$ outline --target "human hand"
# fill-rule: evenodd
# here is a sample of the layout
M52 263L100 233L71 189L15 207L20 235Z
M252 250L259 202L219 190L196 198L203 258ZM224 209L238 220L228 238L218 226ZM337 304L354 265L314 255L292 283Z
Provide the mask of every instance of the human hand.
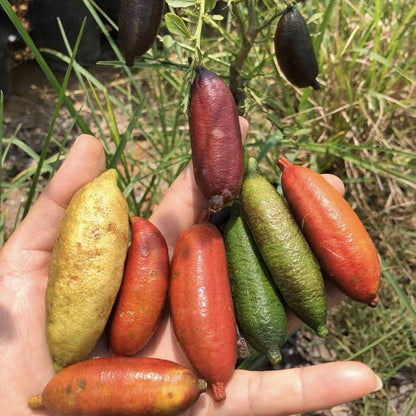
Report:
M12 416L46 416L46 413L30 410L27 405L28 398L39 393L54 374L45 334L45 293L52 249L64 211L72 196L79 188L99 175L106 168L103 150L98 140L91 136L83 135L73 146L65 161L45 189L26 217L0 251L0 383L2 387L0 395L0 413ZM256 372L237 369L226 387L227 397L224 402L216 403L209 394L203 394L186 414L191 415L262 415L284 415L327 408L361 397L380 387L380 381L366 365L356 362L336 362L288 370ZM197 221L202 211L207 208L207 202L200 192L194 180L191 163L172 184L150 219L164 235L171 253L181 232ZM177 344L168 314L166 314L150 343L138 355L169 359L187 365L187 361ZM103 337L91 355L108 355L107 341ZM328 293L330 303L340 299L340 294L333 286L329 286ZM343 194L343 183L332 175L325 177ZM289 315L289 330L293 329L300 323L293 315ZM240 120L243 137L247 135L248 125L245 119Z

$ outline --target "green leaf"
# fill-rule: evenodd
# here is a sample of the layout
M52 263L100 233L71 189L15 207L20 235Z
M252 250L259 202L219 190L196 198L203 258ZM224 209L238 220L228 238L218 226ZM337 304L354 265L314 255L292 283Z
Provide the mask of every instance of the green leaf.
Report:
M300 129L293 133L293 136L298 136L309 135L310 133L310 129L308 128L303 128L305 129Z
M188 7L193 6L197 3L198 0L167 0L167 4L172 7L177 8L184 8Z
M184 36L188 38L192 38L192 36L182 18L173 13L167 13L165 16L165 22L168 29L172 34L176 34L182 36Z
M175 43L173 39L170 35L164 35L162 39L163 47L167 50L171 49Z
M214 9L218 0L206 0L205 3L205 12L207 13Z
M276 133L272 134L263 144L261 147L257 160L259 163L270 151L270 150L278 146L281 142L283 138L283 133L279 130L277 130Z

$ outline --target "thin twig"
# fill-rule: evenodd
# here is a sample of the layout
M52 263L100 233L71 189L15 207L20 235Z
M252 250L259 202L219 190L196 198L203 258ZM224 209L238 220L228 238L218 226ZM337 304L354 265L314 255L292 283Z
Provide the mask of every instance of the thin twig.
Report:
M232 7L242 34L242 45L230 67L230 89L233 95L238 108L241 109L244 104L244 87L243 80L241 76L241 72L247 57L251 49L258 34L258 29L254 1L250 1L248 6L249 8L249 20L247 30L246 30L243 19L237 6Z

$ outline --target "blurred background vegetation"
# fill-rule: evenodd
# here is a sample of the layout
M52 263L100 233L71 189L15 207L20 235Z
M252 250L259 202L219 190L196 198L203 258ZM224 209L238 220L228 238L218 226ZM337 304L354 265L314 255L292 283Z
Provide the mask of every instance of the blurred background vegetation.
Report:
M330 335L322 341L303 327L288 339L282 366L306 365L333 360L360 360L371 366L384 382L384 390L320 415L416 415L416 409L416 266L416 134L415 130L416 102L416 4L405 0L373 1L308 0L296 6L307 22L320 68L318 79L323 88L319 90L293 88L280 73L274 57L273 38L278 18L287 5L284 1L268 0L168 0L158 39L151 50L131 68L126 67L117 45L117 23L93 0L82 0L90 18L98 25L105 48L96 62L83 64L75 53L83 44L84 25L76 28L80 36L72 44L62 21L54 21L66 46L64 52L38 46L26 18L27 2L0 0L1 7L18 32L19 47L12 48L13 79L11 92L0 100L0 184L1 188L0 245L19 223L64 157L69 146L81 132L89 132L100 138L106 151L108 165L120 171L120 186L128 200L131 213L148 217L170 184L190 159L187 106L194 65L201 64L216 72L231 86L239 104L240 113L250 121L250 131L245 146L247 153L256 157L269 180L279 186L279 172L274 160L281 154L318 171L338 174L346 185L346 198L362 220L374 241L382 259L383 271L378 307L374 310L348 300L331 310L329 318ZM60 72L53 69L50 63L52 57L63 65Z

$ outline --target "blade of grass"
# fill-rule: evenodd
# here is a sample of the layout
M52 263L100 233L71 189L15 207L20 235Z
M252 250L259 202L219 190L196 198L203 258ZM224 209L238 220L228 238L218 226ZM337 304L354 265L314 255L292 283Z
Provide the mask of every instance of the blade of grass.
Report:
M109 166L114 168L119 161L126 145L128 141L132 136L134 128L142 111L145 102L146 101L142 100L135 110L132 116L130 117L128 126L122 136L119 144L115 151L113 156L109 164Z
M362 48L356 48L355 51L364 56L368 56L369 60L373 61L374 60L383 65L390 68L396 72L402 77L408 81L413 84L416 83L416 77L414 77L409 74L405 71L395 65L390 61L386 58L368 49Z
M120 145L120 137L114 113L113 108L110 103L111 96L109 96L108 91L106 87L101 91L104 95L106 101L106 105L107 111L106 111L96 90L93 85L90 84L90 90L91 90L99 111L104 121L110 136L115 143L117 150ZM124 170L124 176L122 175L119 176L119 180L124 183L124 185L130 181L130 177L127 164L125 157L123 153L119 153L120 160ZM110 144L107 138L107 134L103 134L103 141L105 145L107 163L107 167L111 163L110 160L112 158L111 153L112 152ZM117 168L116 164L112 167Z
M36 162L40 161L39 160L39 156L29 145L25 143L21 140L14 136L11 138L3 138L4 143L9 145L13 145L17 147L23 151L32 159Z
M75 58L82 36L85 25L85 19L84 19L79 33L75 43L74 50L61 87L51 120L46 138L42 147L40 156L31 186L29 190L22 216L22 220L26 216L32 204L43 165L51 139L55 125L59 115L59 112L66 96L66 89L72 69ZM74 114L75 118L78 114Z
M416 352L414 352L409 357L408 354L404 355L400 354L400 358L399 362L396 358L395 362L397 363L398 361L398 364L394 366L391 370L385 372L385 377L390 379L391 378L395 376L402 368L407 368L405 367L410 366L416 362Z
M366 352L370 351L379 344L383 342L385 340L393 336L402 330L402 327L399 326L391 331L378 338L374 341L366 346L355 353L346 358L347 361L351 361L362 355Z
M166 113L166 104L168 101L166 98L166 92L162 82L161 83L161 78L160 69L156 70L157 80L158 91L157 98L157 105L160 123L161 123L162 131L161 130L162 154L164 154L168 149L169 138L168 129L168 125L169 121L167 120Z
M63 143L61 147L57 154L51 156L43 161L42 172L44 173L48 173L51 178L56 170L56 166L58 162L59 162L63 159L62 155L63 153L64 145ZM35 173L37 169L37 163L36 165L27 167L18 173L13 179L11 183L16 184L19 182L22 187L24 182L29 180ZM35 161L39 161L41 156L37 155ZM66 140L63 141L66 143Z
M121 140L115 115L109 99L108 90L105 90L105 95L107 107L107 111L109 115L108 120L108 126L110 133L110 137L112 137L117 149L120 147ZM123 167L124 171L124 175L121 179L126 183L129 183L131 179L130 178L129 170L125 155L122 153L120 153L120 162Z
M178 86L177 91L179 97L184 97L182 102L182 106L183 110L177 109L174 114L172 122L172 130L170 134L170 138L171 140L169 145L171 149L176 148L177 144L177 139L179 132L179 123L181 119L182 115L186 114L187 102L189 96L189 92L191 84L190 82L191 72L187 71L184 75L182 82L177 82ZM167 75L166 72L163 72L164 79Z
M107 23L114 29L118 30L118 26L117 23L112 20L98 4L92 0L89 0L93 7L97 10L98 10L100 14L104 17ZM106 39L109 40L111 39Z
M402 289L392 274L387 270L387 266L384 260L382 259L381 258L383 270L384 277L385 275L389 283L393 288L397 295L397 296L410 315L410 316L412 320L416 320L416 312L414 308L412 306L407 296Z
M91 112L96 125L101 133L101 137L105 137L104 131L99 120L88 90L85 85L83 78L78 70L79 66L75 57L74 59L73 66L73 70L77 78L79 83L85 94L85 98L87 102L89 108ZM62 25L61 21L58 21L58 24L61 36L68 54L68 60L74 53L74 52L67 37L63 26ZM56 51L46 50L46 51L55 56L63 60L63 56ZM69 64L70 60L66 62Z
M325 34L330 25L332 15L334 11L334 8L337 2L337 0L330 0L326 6L325 7L325 11L322 17L322 19L318 29L318 34L313 40L314 49L315 51L319 51ZM322 63L322 57L320 60L321 60Z
M146 188L137 204L137 209L136 213L147 218L152 214L150 205L144 212L141 208L148 197L151 193L155 186L156 182L158 178L156 174L153 174L153 175L150 180L148 185Z
M366 160L347 151L340 146L329 143L316 143L308 142L298 143L290 142L290 144L286 141L282 141L282 145L286 145L290 147L296 146L300 149L309 150L320 153L330 154L341 158L370 171L384 176L391 177L403 184L414 188L416 184L416 177L413 176L382 165L382 164Z
M410 416L411 412L415 409L414 405L416 404L416 390L411 397L406 407L403 412L402 416Z
M389 41L390 50L386 57L387 61L392 61L395 56L399 53L401 55L403 47L403 40L406 34L412 27L412 22L416 13L416 3L414 3L413 6L406 15L401 24L401 29L393 32ZM387 76L388 66L383 66L379 74L378 78L381 80L388 80L388 84L384 88L387 92L391 89L398 80L397 78L390 80ZM411 60L409 60L408 64L411 65Z
M374 24L372 34L372 50L375 54L379 54L381 46L381 27L380 2L379 0L374 0L372 6L372 18ZM367 73L367 77L368 89L373 89L376 81L378 80L379 73L377 63L374 59L370 61L370 66Z
M7 146L4 151L2 149L2 158L0 162L3 164L1 165L3 165L6 159L8 153L13 143L13 139L15 136L16 135L11 136L13 137L12 139L8 139L3 137L3 143L7 144Z
M80 75L91 82L91 84L101 91L104 91L107 87L87 70L80 65L76 62L73 62L74 71L78 71ZM59 52L46 48L43 49L43 51L57 57L68 64L70 63L70 58ZM121 108L124 108L124 104L122 104L120 100L114 95L110 97L113 103ZM136 100L136 96L132 96L132 100Z
M64 136L60 146L56 155L52 156L50 161L51 165L51 170L50 177L51 177L55 174L60 162L64 157L64 149L66 148L70 134L75 126L75 120L72 120Z

